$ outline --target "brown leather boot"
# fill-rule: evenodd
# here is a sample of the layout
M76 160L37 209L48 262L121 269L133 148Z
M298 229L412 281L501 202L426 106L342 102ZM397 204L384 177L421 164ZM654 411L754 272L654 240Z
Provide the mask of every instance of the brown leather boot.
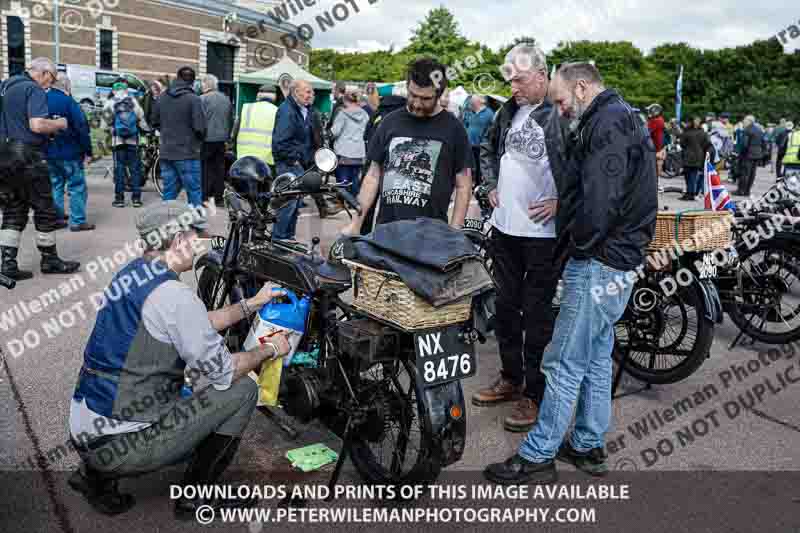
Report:
M472 398L472 404L478 406L491 406L520 399L524 384L515 385L504 378L501 374L491 386L482 389L475 393Z
M532 399L525 397L517 402L511 415L507 416L504 421L504 427L507 431L514 432L528 432L534 425L538 417L539 407Z

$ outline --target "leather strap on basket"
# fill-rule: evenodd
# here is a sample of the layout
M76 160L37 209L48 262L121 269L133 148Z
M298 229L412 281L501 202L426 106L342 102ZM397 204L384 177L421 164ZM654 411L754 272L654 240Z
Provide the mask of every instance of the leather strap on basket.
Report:
M693 213L712 213L714 212L704 209L687 209L676 212L675 227L675 239L678 243L679 235L679 228L681 219L684 214Z

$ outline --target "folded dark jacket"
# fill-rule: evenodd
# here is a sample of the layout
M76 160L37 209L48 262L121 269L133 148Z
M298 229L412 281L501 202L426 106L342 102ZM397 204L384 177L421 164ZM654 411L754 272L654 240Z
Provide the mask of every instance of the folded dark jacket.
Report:
M462 232L451 228L442 222L428 219L408 220L381 225L369 236L346 239L341 248L342 257L378 269L396 273L411 290L436 308L492 288L492 280L474 246Z
M356 240L368 242L376 248L418 264L444 272L456 268L458 264L470 259L480 259L480 255L473 244L462 231L453 228L441 220L426 218L418 218L413 220L404 220L378 225L372 233Z

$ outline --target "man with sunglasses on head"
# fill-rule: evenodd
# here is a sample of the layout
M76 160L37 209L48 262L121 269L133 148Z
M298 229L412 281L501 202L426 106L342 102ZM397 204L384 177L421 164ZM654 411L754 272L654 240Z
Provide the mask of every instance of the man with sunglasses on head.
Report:
M501 108L481 143L481 169L494 211L491 219L494 275L497 287L496 316L496 331L502 363L500 375L490 384L475 393L472 399L473 405L494 406L516 400L515 409L504 419L504 429L513 432L527 432L536 421L545 389L545 377L540 369L543 353L552 336L556 313L552 303L557 290L561 262L556 252L556 239L561 226L558 220L560 184L564 181L564 154L568 121L560 119L556 108L548 98L548 80L546 58L541 49L532 43L520 43L507 53L502 72L511 85L512 97Z
M378 209L375 225L422 217L438 219L447 222L451 199L455 190L455 203L450 221L451 227L462 228L471 197L473 157L466 130L456 117L441 107L440 99L447 86L446 67L433 59L423 58L413 62L409 67L407 75L407 104L405 108L396 110L382 119L370 143L367 158L371 163L362 184L359 200L366 214L377 200ZM351 223L341 231L346 235L359 235L364 221L364 215L355 215Z
M0 251L2 255L2 274L16 280L25 280L33 277L32 272L18 269L17 257L22 234L28 222L30 208L34 210L34 221L37 231L37 245L41 254L41 273L46 274L69 274L78 270L81 263L61 260L57 255L55 233L60 228L53 198L48 166L44 158L49 137L68 127L66 118L50 117L46 93L58 77L55 64L48 58L36 58L28 71L10 78L0 86L0 175L23 174L27 185L2 206L3 218L0 230Z

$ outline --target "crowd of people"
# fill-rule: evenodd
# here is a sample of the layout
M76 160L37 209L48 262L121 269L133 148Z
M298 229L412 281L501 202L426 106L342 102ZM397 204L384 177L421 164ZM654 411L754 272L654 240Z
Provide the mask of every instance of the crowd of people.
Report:
M289 337L280 333L250 352L231 353L219 332L247 318L276 294L268 284L254 298L211 312L178 275L191 269L193 243L206 232L207 222L197 218L190 228L167 224L207 198L219 198L225 171L220 158L225 141L234 141L238 157L255 156L274 167L275 173L301 174L313 165L315 149L330 141L339 161L336 178L357 195L363 210L339 231L353 237L382 224L424 217L462 229L477 179L487 187L491 204L500 373L472 396L474 405L515 404L504 425L506 431L528 433L517 451L504 462L488 465L483 474L492 482L507 484L546 483L556 480L556 458L594 476L607 473L605 438L611 419L611 385L614 326L627 305L633 286L618 287L614 281L634 277L655 230L660 155L671 137L684 147L688 197L698 194L698 175L714 143L698 118L689 125L666 124L655 109L647 126L618 92L605 86L600 70L591 62L564 63L550 76L545 53L533 43L519 43L506 54L504 69L512 97L493 113L484 95L472 95L462 117L448 111L447 68L434 58L417 59L408 66L405 86L378 100L373 85L363 97L357 87L338 85L328 127L313 108L314 88L308 80L294 80L278 106L278 87L261 86L256 102L245 105L236 123L213 75L202 78L202 95L197 95L195 70L184 66L147 114L129 95L122 79L105 107L105 122L113 131L115 152L115 207L124 207L125 174L132 175L132 206L141 207L137 144L143 132L159 129L165 200L148 206L137 219L136 231L147 243L152 232L170 226L170 233L115 275L152 279L98 312L70 409L70 433L83 463L69 482L98 510L112 515L131 509L134 499L118 491L117 478L158 470L191 455L183 484L214 484L231 463L257 402L258 388L246 375L266 360L290 353ZM60 78L52 61L35 59L29 72L6 83L0 126L3 152L19 151L29 192L3 207L2 273L22 280L15 258L29 208L33 206L44 272L72 273L80 265L57 258L54 237L58 216L50 170L70 185L89 152L84 125L64 96L53 91L53 106L65 106L55 119L46 92ZM205 412L176 391L155 407L138 399L164 396L164 385L180 384L186 365L204 372L213 385L208 394L214 409ZM300 204L293 200L281 208L273 228L274 238L294 240ZM175 501L177 517L192 518L203 505L251 505L247 502L216 501L199 496ZM744 162L763 159L752 116L742 121ZM49 135L74 127L77 137L71 149L54 144L52 156L42 150ZM144 447L104 462L103 452L132 437ZM167 428L163 417L183 405L186 416L180 423ZM749 193L752 183L750 166L740 176L740 191ZM559 314L551 306L560 278L564 282ZM341 208L316 197L321 216ZM181 189L187 189L188 205L175 201ZM86 224L71 205L71 223ZM614 286L598 298L590 288ZM800 146L793 133L785 145Z
M644 250L653 235L657 210L656 151L636 149L649 140L648 130L616 90L606 88L596 66L582 62L561 65L552 80L541 48L524 42L507 53L506 62L512 97L494 114L487 110L485 97L474 95L463 118L447 111L446 67L433 58L418 59L409 65L405 87L382 99L375 108L364 106L355 87L339 87L328 133L320 130L312 110L313 86L295 79L285 100L276 108L273 87L263 87L256 103L246 105L235 128L239 155L254 155L275 166L276 172L301 172L311 165L319 134L330 136L341 164L338 178L355 192L364 211L340 230L343 235L359 235L366 227L422 217L444 221L457 230L463 228L478 168L494 208L491 238L496 249L498 337L502 371L473 397L475 404L494 406L514 401L515 408L504 424L507 431L529 432L516 454L504 462L488 465L484 473L490 481L506 484L543 483L555 481L557 458L595 476L607 472L603 440L611 417L610 381L613 326L626 306L632 288L611 291L601 299L589 297L589 287L608 285L612 278L629 274L644 261ZM179 228L116 275L143 275L149 264L160 265L156 279L99 312L72 402L69 429L83 463L69 481L96 509L112 515L133 507L133 498L118 491L117 478L161 469L188 454L194 456L186 471L184 484L213 484L232 461L258 397L256 384L245 376L265 360L289 353L288 335L276 334L269 344L232 355L218 332L241 320L275 295L269 284L251 299L210 313L176 274L191 269L192 261L181 255L206 228L204 219L189 227ZM159 119L168 161L200 160L201 105L190 92L191 73L184 71L178 83L161 96L154 118ZM194 399L171 395L159 409L121 410L164 382L179 379L186 364L208 373L213 410L187 409ZM191 207L173 200L148 206L136 222L142 239ZM174 506L178 518L192 518L201 505L250 505L239 501L198 498L179 497ZM284 206L273 229L284 238L293 237L298 205ZM104 463L102 451L127 438L150 444ZM111 372L121 384L144 373L154 378L140 388L106 386ZM175 164L175 180L196 188L196 169ZM181 405L187 408L182 423L166 428L161 415ZM557 316L550 307L560 277L564 282L561 311ZM114 432L100 432L93 420L113 421ZM192 141L177 144L176 127ZM98 365L106 370L102 375L91 370ZM618 132L619 122L632 126ZM574 410L576 424L568 432Z
M778 178L783 177L786 167L797 170L798 162L795 148L800 142L800 131L795 131L793 122L783 117L778 124L769 123L766 127L759 123L753 115L748 115L734 125L728 113L706 115L705 120L696 115L687 122L679 122L676 117L665 123L662 106L654 103L647 108L647 125L657 153L658 176L662 177L668 147L672 145L680 146L681 162L686 185L682 200L692 201L704 195L703 179L706 157L719 171L726 167L729 171L729 182L737 184L738 189L731 194L750 198L758 167L767 167Z

